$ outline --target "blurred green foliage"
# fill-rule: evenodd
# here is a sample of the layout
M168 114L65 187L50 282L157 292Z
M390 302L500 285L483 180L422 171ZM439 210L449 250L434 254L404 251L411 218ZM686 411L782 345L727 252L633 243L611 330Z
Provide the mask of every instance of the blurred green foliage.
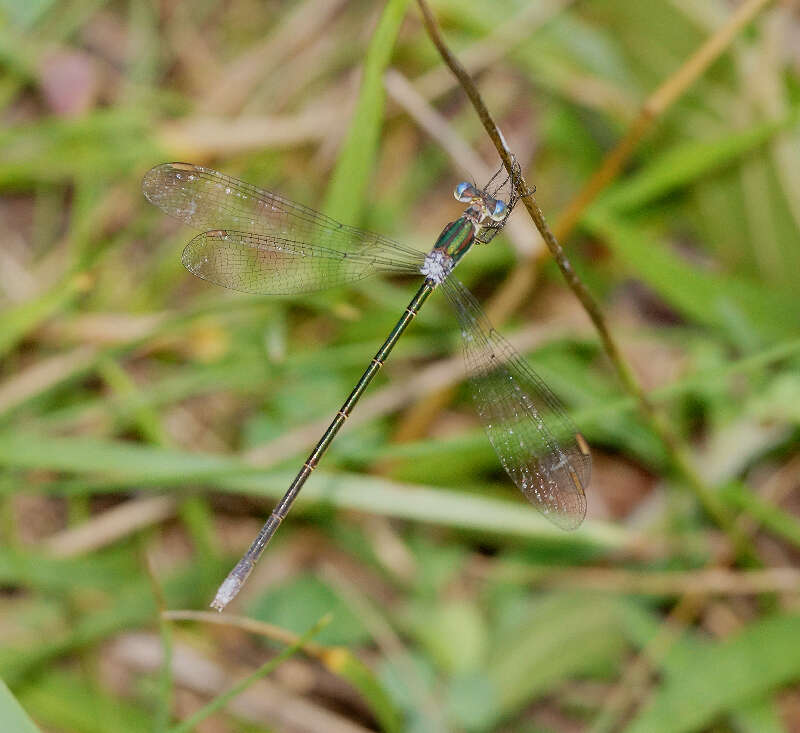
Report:
M34 730L20 704L42 729L67 732L167 730L268 659L275 644L211 624L159 624L160 608L204 608L224 575L408 301L412 283L370 281L302 298L262 298L224 292L192 279L180 266L179 249L189 236L142 200L138 182L150 165L177 158L204 163L424 250L458 213L450 193L464 171L383 87L388 67L405 74L448 132L496 166L472 109L444 71L411 2L127 2L39 2L0 4L0 188L4 243L0 251L0 580L0 677L0 730ZM726 542L667 467L664 447L620 386L554 267L546 262L530 295L505 328L510 335L543 327L526 356L565 402L595 450L589 519L577 533L561 533L518 498L481 431L462 388L406 441L413 406L434 392L433 371L458 347L455 325L437 297L417 319L361 407L367 418L343 432L269 549L236 611L300 632L332 610L317 656L294 656L295 672L273 678L281 690L205 720L206 731L378 729L393 731L789 731L798 729L798 517L800 353L800 58L796 50L800 21L788 6L772 3L654 126L621 175L594 201L565 245L576 270L600 302L640 379L690 446L699 471L755 540L764 567L725 569ZM432 4L453 49L469 64L551 221L566 206L635 119L641 103L730 17L731 3L618 0L472 3L438 0ZM506 233L464 262L459 275L482 299L489 298L537 243ZM681 616L687 588L646 589L670 570L728 582ZM200 656L222 683L205 690L182 659ZM323 718L288 719L297 708ZM169 649L175 667L160 668Z

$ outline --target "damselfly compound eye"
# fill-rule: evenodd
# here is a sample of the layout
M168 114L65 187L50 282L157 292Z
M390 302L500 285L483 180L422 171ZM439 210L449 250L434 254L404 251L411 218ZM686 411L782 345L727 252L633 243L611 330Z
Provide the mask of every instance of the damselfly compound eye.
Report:
M500 200L494 200L494 205L489 211L489 217L494 221L500 221L504 219L506 215L507 210L507 206L504 201Z
M467 182L462 182L455 187L454 194L455 199L461 202L468 203L472 201L479 196L478 192L473 185Z

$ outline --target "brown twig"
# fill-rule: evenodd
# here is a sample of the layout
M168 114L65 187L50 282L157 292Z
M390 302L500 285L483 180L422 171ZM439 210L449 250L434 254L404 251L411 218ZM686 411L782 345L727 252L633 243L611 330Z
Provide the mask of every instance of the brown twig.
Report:
M551 253L568 285L585 309L597 331L604 349L626 390L635 397L641 410L665 445L675 471L690 488L718 525L723 528L737 549L738 554L752 563L756 562L755 552L749 540L739 532L727 510L699 475L692 464L688 447L671 428L666 419L649 400L611 334L599 306L572 268L557 238L548 225L542 212L523 175L514 170L514 159L506 141L487 108L473 80L447 46L425 0L418 0L428 34L445 62L457 79L470 100L512 180L525 207ZM648 110L664 110L685 86L701 72L724 46L717 40L709 48L707 43L698 56L679 77L679 83L672 80L660 88L652 98ZM634 128L640 128L629 134L627 143L619 148L608 168L607 177L618 168L641 136L649 123L642 121ZM755 0L747 5L754 5L758 9L769 0ZM727 34L732 37L735 28Z

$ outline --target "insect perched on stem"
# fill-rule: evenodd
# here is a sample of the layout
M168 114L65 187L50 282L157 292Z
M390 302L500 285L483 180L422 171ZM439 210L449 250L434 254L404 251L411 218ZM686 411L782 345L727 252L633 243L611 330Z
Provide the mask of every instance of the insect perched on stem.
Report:
M220 611L235 597L304 485L368 386L415 315L434 290L441 289L455 310L462 331L464 355L474 402L489 439L507 473L533 505L557 525L569 530L581 524L586 510L585 490L590 479L591 459L588 444L568 418L558 398L489 322L472 294L451 273L475 243L488 243L504 226L517 200L513 184L508 203L496 196L509 179L492 187L497 175L483 189L466 182L455 187L455 199L468 205L460 217L447 225L427 255L380 235L340 224L329 217L280 196L206 168L183 163L155 166L143 179L144 196L164 212L203 232L187 244L181 262L196 276L231 289L258 294L288 294L314 291L356 281L376 273L424 276L421 285L243 557L221 585L211 605Z

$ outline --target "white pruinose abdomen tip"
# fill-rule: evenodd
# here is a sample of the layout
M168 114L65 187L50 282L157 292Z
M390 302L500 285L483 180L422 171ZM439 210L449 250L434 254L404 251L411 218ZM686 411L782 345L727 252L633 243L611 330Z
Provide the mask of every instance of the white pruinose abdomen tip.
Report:
M427 255L420 269L421 273L438 285L442 283L449 275L452 271L454 264L453 259L446 253L437 249L435 249Z
M224 609L237 594L242 583L236 578L234 578L229 575L219 588L215 597L210 606L220 612Z

